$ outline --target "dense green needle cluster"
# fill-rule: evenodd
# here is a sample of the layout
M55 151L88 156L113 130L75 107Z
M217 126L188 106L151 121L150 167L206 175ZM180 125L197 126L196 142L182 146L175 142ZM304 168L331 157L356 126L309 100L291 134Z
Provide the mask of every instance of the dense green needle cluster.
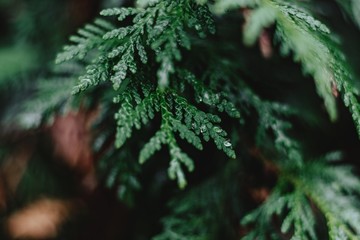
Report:
M97 139L100 146L108 136L113 137L114 145L99 165L107 177L107 186L112 187L119 185L118 190L121 199L132 199L131 192L140 188L138 177L141 171L137 164L146 165L151 157L160 153L165 145L171 157L166 171L170 179L176 179L179 187L183 189L189 182L184 168L189 172L195 172L196 167L206 162L193 160L192 152L188 152L188 145L193 146L196 154L201 150L216 148L222 152L221 168L211 177L172 202L170 214L163 219L165 230L153 239L164 239L181 240L220 239L221 232L232 232L226 237L233 240L238 235L224 227L234 225L247 230L242 235L243 239L304 239L324 239L319 234L324 228L328 239L360 239L360 209L359 205L360 181L352 172L351 168L333 164L340 154L331 154L320 159L310 158L305 152L300 139L291 134L295 119L306 120L299 109L292 105L267 99L267 91L257 91L256 74L246 69L247 51L269 32L272 52L278 50L279 56L293 60L300 65L304 75L313 79L316 92L321 99L321 103L333 123L338 117L337 96L341 95L345 106L349 108L356 127L360 135L360 107L354 75L337 39L328 27L317 19L300 1L270 0L155 0L151 1L138 1L135 7L113 8L100 11L103 17L79 30L76 36L70 38L71 43L57 56L56 63L69 62L80 67L69 79L79 76L72 91L73 95L87 97L103 107L98 126L106 126L107 132ZM253 145L265 153L258 157L265 166L271 165L276 177L274 187L261 205L249 213L238 206L241 202L241 177L237 174L245 168ZM358 0L338 2L354 21L359 25ZM59 87L59 92L53 94L48 107L52 107L64 97L64 88ZM227 217L224 209L228 202L235 223L228 220L218 223ZM135 163L128 158L139 158ZM152 161L161 161L156 157Z
M162 121L160 129L143 148L140 153L139 161L143 163L164 145L168 145L171 158L169 173L170 178L177 178L180 187L184 187L186 183L180 163L185 164L190 172L194 169L194 164L188 155L182 152L177 143L174 133L178 132L180 137L198 149L203 149L199 135L206 141L213 139L218 149L222 150L231 158L235 158L235 153L225 131L218 125L221 120L217 115L206 113L198 109L182 96L184 82L193 87L196 95L196 100L217 108L220 112L224 111L231 117L239 118L240 114L233 104L224 97L208 88L189 71L174 65L182 59L182 48L190 50L191 46L190 36L185 30L192 29L202 38L215 31L213 19L209 10L206 6L199 5L194 2L182 1L162 1L153 4L144 9L136 8L118 8L103 10L100 15L107 16L116 16L118 21L123 21L130 18L132 24L118 28L112 27L110 23L103 20L98 20L78 31L78 35L70 38L75 45L66 46L61 54L56 58L58 63L74 59L82 60L89 54L97 55L86 68L86 73L80 77L80 82L74 89L73 93L77 93L110 80L115 92L119 95L114 98L114 102L120 104L120 110L114 115L117 122L116 147L120 148L132 134L132 128L139 129L155 117L155 113L160 113ZM154 75L154 68L157 69Z

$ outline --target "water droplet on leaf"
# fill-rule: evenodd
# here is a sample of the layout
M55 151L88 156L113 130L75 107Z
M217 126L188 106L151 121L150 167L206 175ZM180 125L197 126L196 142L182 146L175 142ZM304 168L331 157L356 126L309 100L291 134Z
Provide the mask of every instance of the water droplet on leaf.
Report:
M231 145L230 141L225 141L224 144L225 147L231 147L232 143Z
M207 129L205 125L202 125L200 128L200 132L202 133L206 132Z
M222 131L222 129L218 127L214 127L213 130L217 133L221 133Z

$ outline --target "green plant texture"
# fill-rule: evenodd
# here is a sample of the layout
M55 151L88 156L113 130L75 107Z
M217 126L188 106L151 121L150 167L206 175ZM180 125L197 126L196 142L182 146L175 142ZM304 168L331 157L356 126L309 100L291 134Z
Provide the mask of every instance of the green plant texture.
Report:
M168 206L158 220L158 231L146 237L156 240L184 240L235 239L257 240L276 239L307 240L326 239L335 240L360 239L360 181L355 167L348 163L341 149L315 147L321 133L317 128L334 126L348 114L352 131L360 136L359 79L356 72L358 65L344 49L345 36L338 32L327 14L320 11L316 1L284 0L151 0L134 2L130 7L118 7L102 10L96 20L87 24L70 37L69 42L57 56L53 72L37 80L35 94L20 114L39 112L39 118L28 126L38 126L50 119L53 114L83 105L89 108L99 107L99 115L92 128L102 130L94 136L93 151L100 151L105 143L112 142L99 162L98 173L108 188L116 189L119 198L134 209L144 187L154 188L157 177L167 175L158 192L170 186ZM339 11L342 21L352 27L352 31L359 35L360 11L358 0L332 1L331 6ZM261 200L250 203L256 189L262 189L266 194ZM31 67L30 60L24 59L24 67Z

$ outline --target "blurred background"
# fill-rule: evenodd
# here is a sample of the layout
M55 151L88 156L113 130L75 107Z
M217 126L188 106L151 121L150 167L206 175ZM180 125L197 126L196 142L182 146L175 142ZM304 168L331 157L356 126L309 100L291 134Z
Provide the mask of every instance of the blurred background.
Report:
M90 162L92 158L89 140L89 114L70 110L44 123L44 102L52 100L45 98L36 101L40 84L46 82L46 78L54 72L54 60L56 55L67 41L70 34L75 34L78 28L93 20L103 8L119 6L124 2L120 0L0 0L0 166L0 239L118 239L123 233L126 212L124 207L110 191L97 188L93 175L94 169ZM71 86L65 94L70 95ZM79 162L88 162L80 166ZM51 109L51 114L58 111Z
M100 110L95 107L84 107L81 102L71 106L59 108L55 107L59 98L52 95L46 79L57 71L63 71L54 68L54 58L66 43L69 35L76 33L77 29L98 16L98 12L103 8L132 5L134 1L112 0L0 0L0 193L0 239L148 239L162 228L160 218L166 209L164 205L170 194L172 185L161 194L158 185L164 183L165 174L157 174L149 193L140 192L137 196L149 196L151 200L147 202L143 199L138 200L136 209L118 200L116 192L105 187L96 177L97 167L95 161L112 142L102 144L105 148L98 149L94 155L92 138L95 133L91 127L95 122ZM340 117L336 123L330 123L325 115L317 114L318 109L311 107L312 103L319 100L315 93L307 95L309 91L315 92L311 79L304 83L299 66L293 64L291 59L281 59L275 55L272 60L264 60L257 48L244 50L244 57L249 57L248 70L255 72L254 77L261 80L272 75L284 89L274 89L273 84L254 80L254 87L270 99L285 99L304 108L309 107L304 114L312 124L299 123L295 127L301 133L296 136L306 140L309 152L324 153L328 151L341 150L345 155L345 161L359 168L360 164L358 160L360 145L350 115L343 105L339 103ZM358 27L344 12L335 1L315 1L316 4L306 5L311 1L302 1L304 5L312 8L332 29L340 35L343 48L356 74L360 77L360 32ZM50 86L64 89L63 95L70 95L71 83L54 81ZM49 98L38 99L39 86L45 87ZM294 77L291 84L285 85L290 70ZM298 96L290 93L295 87L299 90ZM54 107L49 110L48 105L53 103ZM284 72L272 70L284 68ZM138 185L133 178L134 189ZM145 174L143 182L149 179ZM217 166L209 164L209 168Z

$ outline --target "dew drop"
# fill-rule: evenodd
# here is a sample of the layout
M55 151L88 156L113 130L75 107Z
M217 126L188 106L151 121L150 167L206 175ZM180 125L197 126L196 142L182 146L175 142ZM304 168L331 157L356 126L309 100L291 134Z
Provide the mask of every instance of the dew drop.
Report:
M213 96L213 100L214 102L218 102L220 99L220 94L214 94Z
M217 133L221 133L222 131L223 130L218 127L214 127L213 130Z
M225 141L224 144L225 147L231 147L232 144L228 141Z
M203 95L204 100L207 101L210 99L210 96L208 92L205 92Z
M200 128L200 132L202 133L206 132L207 129L205 125L202 125Z

